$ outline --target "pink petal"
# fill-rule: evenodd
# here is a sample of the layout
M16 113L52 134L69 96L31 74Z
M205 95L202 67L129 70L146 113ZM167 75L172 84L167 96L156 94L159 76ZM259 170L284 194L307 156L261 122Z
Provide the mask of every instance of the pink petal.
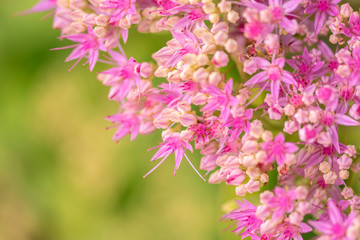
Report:
M315 34L319 34L319 33L321 30L326 20L326 16L327 17L326 13L322 12L323 13L317 12L315 15Z
M338 124L346 126L356 126L360 125L360 123L357 121L346 115L342 114L336 114L335 117L335 122Z
M291 0L283 4L283 7L285 11L285 13L289 13L295 10L303 0Z
M339 223L343 222L343 217L335 203L334 200L330 199L327 201L329 216L332 223Z
M277 100L279 96L280 90L280 81L271 81L271 93L273 96L275 100Z
M244 82L244 86L247 86L256 84L267 80L266 72L262 71L264 72L261 72L257 74L250 79L245 83Z

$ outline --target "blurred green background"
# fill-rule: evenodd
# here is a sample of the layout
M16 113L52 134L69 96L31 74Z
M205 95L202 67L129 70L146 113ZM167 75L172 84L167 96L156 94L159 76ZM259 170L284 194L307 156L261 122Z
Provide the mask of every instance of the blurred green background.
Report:
M155 146L160 142L159 132L150 136L141 136L131 143L128 137L117 144L111 140L113 130L106 131L105 127L110 125L103 117L116 112L117 105L107 100L108 88L101 85L95 75L79 64L71 72L67 71L73 63L63 63L70 50L50 52L49 49L68 45L57 39L59 32L51 29L51 19L40 21L45 13L23 16L13 16L18 12L32 6L36 1L0 1L0 81L0 240L109 240L122 239L131 240L148 239L197 240L238 239L234 234L221 232L228 224L216 222L223 213L221 209L227 201L232 200L234 188L222 185L210 185L202 181L191 168L187 162L183 163L175 178L172 174L174 162L171 157L145 180L141 177L155 165L148 161L156 151L147 152L148 148ZM152 53L163 46L168 39L168 35L157 35L152 37L136 34L133 30L126 48L128 53L140 61L149 60ZM198 166L200 155L196 153L188 156ZM347 135L349 142L358 139L357 133ZM104 68L100 65L95 70Z

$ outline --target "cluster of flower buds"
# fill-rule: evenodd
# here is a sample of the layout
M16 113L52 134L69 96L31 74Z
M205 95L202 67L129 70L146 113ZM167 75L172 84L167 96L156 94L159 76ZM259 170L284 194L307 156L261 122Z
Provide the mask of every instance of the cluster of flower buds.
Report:
M322 239L360 239L360 199L351 187L355 172L360 172L360 167L355 146L342 143L339 138L338 126L358 126L360 117L360 16L348 3L340 5L338 0L148 0L42 0L26 13L50 10L54 16L54 28L61 30L61 38L70 40L75 44L58 49L74 48L66 61L76 60L75 65L84 58L92 71L99 60L111 66L108 70L98 73L98 78L105 86L110 86L109 99L121 103L117 113L106 118L116 129L113 139L117 141L129 134L132 141L139 134L149 134L161 128L163 141L151 161L157 160L157 164L146 176L163 163L171 153L175 155L174 175L184 158L204 181L209 173L208 182L213 183L224 182L235 187L235 194L242 197L249 193L261 192L259 196L261 205L256 206L244 200L238 202L238 208L223 217L236 223L234 232L242 238L249 236L253 239L302 239L302 233L312 232ZM139 63L133 57L128 58L122 46L126 46L130 27L136 27L139 32L155 34L164 31L171 33L172 39L151 56L155 61L148 63ZM199 169L207 172L204 177L187 155L193 148L202 154ZM274 189L263 191L268 184L276 185Z

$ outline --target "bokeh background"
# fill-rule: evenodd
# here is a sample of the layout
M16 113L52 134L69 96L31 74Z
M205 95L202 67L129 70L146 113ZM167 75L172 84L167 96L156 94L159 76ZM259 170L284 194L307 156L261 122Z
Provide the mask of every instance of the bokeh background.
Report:
M59 32L51 29L51 19L39 20L47 14L41 13L25 16L14 16L18 12L30 7L37 1L33 0L19 1L9 1L1 0L0 5L0 204L0 240L135 240L146 239L199 240L238 239L232 233L222 231L228 224L217 222L228 206L228 202L233 199L233 187L206 184L196 175L185 160L175 178L172 174L174 161L170 158L145 180L141 177L155 165L148 161L156 151L146 151L160 142L160 132L149 136L141 136L131 143L128 137L117 144L111 140L113 130L104 130L109 124L104 117L115 112L118 105L107 100L107 87L102 86L94 73L89 73L86 67L79 65L69 72L72 63L63 63L70 50L49 52L49 49L68 45L57 39ZM170 36L159 34L155 36L141 35L132 30L126 49L129 54L140 61L149 61L152 53L162 47ZM341 132L349 142L359 142L358 132ZM197 152L189 156L197 166L200 158ZM103 69L100 64L96 70Z

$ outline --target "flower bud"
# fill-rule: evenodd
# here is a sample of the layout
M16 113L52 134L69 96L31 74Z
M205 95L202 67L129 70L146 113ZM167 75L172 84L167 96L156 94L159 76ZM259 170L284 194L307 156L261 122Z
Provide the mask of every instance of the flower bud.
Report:
M229 59L227 54L225 52L221 51L216 51L212 59L212 62L215 66L219 68L224 67L228 64Z

